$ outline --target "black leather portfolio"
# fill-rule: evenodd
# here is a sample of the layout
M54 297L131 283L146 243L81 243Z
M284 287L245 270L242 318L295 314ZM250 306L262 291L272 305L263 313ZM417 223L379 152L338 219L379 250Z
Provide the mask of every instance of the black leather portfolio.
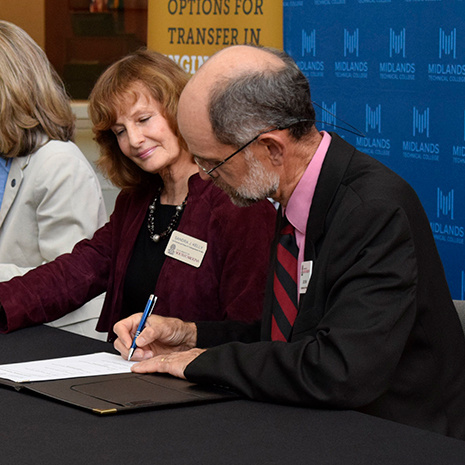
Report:
M0 379L0 385L9 386L21 391L30 391L78 407L85 409L97 414L110 414L148 408L162 408L192 404L238 399L238 395L228 390L212 386L194 384L184 380L161 374L145 374L125 373L119 374L65 379L46 381L18 383L4 379Z

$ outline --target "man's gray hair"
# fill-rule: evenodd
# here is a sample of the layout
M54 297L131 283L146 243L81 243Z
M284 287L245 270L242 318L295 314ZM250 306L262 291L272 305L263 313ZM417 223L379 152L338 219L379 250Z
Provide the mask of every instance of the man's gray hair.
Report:
M311 100L309 83L292 58L284 52L273 49L259 47L263 50L273 54L283 60L283 67L276 69L270 69L254 72L245 72L237 76L219 81L211 92L209 106L209 115L213 131L218 141L224 144L239 147L247 142L263 130L278 127L284 128L290 126L290 134L297 140L310 132L315 120L315 113ZM310 121L294 124L302 119Z

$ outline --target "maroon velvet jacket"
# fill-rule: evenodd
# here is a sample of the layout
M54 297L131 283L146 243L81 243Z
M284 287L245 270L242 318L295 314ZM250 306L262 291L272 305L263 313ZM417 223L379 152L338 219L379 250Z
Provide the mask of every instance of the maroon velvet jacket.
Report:
M206 242L209 246L199 269L167 257L160 274L155 291L158 297L156 312L161 315L181 318L188 321L238 320L248 322L258 320L261 316L270 244L274 234L275 208L266 200L251 207L241 208L233 205L225 193L211 183L201 180L197 174L190 178L188 201L177 230ZM0 301L7 316L0 330L6 332L54 320L81 306L90 299L106 291L106 297L97 327L98 331L109 331L111 340L113 325L121 318L123 290L126 271L138 233L143 224L148 207L158 187L155 182L153 189L142 193L123 192L118 196L114 211L108 223L97 231L92 239L79 242L70 254L64 254L53 261L37 268L22 276L0 284Z

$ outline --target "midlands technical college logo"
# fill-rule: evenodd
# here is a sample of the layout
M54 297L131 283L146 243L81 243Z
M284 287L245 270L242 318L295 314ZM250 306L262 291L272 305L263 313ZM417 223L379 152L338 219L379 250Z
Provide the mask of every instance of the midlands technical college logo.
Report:
M430 135L430 109L426 108L422 113L415 107L413 109L413 137L419 134L425 134L428 139Z
M296 61L297 65L307 78L324 77L325 65L324 61L317 60L317 38L315 29L308 31L302 28L301 33L301 59Z
M357 28L352 34L346 29L344 29L344 57L351 55L359 56L359 29Z
M456 59L456 55L457 37L456 29L455 27L448 36L445 31L441 28L439 28L439 56L440 60L444 55L452 56L452 58Z
M381 103L373 109L367 104L365 110L366 110L366 114L365 131L374 130L381 134Z
M437 210L436 217L439 218L442 216L448 217L452 220L454 220L454 188L445 195L441 190L442 189L437 188Z
M333 130L336 128L337 114L337 105L336 101L331 104L327 104L326 102L322 102L321 107L322 111L321 120L321 128L325 130Z
M448 30L440 27L438 31L438 61L435 63L428 63L428 77L430 81L453 82L465 82L465 63L456 62L458 61L457 57L461 57L463 60L463 51L459 51L457 45L457 29L455 28Z
M439 160L440 150L439 143L437 143L430 141L430 108L428 107L420 109L414 106L412 109L412 139L402 141L402 154L406 158L438 162Z
M360 33L358 28L352 31L344 28L343 33L343 54L344 60L334 62L335 72L335 76L338 78L345 78L364 79L368 78L368 61L359 60L360 52Z
M465 231L464 227L455 223L455 202L454 189L452 189L448 192L445 192L438 187L436 191L436 221L430 222L433 234L436 241L448 242L451 243L464 244Z
M316 55L316 31L314 28L308 35L307 33L303 28L302 31L302 57L308 54L312 55L314 58Z
M454 163L459 164L465 164L465 109L463 112L462 129L463 127L463 137L462 141L458 141L457 140L458 144L452 146L452 158Z
M405 54L406 46L406 32L405 28L401 29L400 33L396 34L394 30L390 27L389 40L390 38L389 47L389 54L391 59L395 55L399 55L404 58L406 57L406 52Z
M366 104L365 107L365 137L361 136L357 136L355 145L360 150L368 154L375 156L390 156L391 140L382 137L382 105L380 104L373 106Z
M387 80L415 80L415 63L409 62L406 58L406 29L404 28L397 31L390 27L389 34L388 49L389 61L379 62L379 71L380 79Z

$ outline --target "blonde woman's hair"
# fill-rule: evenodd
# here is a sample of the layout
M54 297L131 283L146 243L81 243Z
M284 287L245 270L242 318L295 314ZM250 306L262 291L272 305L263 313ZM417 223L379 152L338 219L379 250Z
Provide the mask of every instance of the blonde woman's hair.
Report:
M44 134L50 139L65 141L74 139L75 119L72 112L69 100L61 80L51 65L43 51L25 31L11 23L0 19L0 155L10 158L24 156L37 150L44 142Z
M148 184L153 183L154 175L144 171L122 153L120 149L115 135L111 129L115 124L121 108L121 103L128 94L132 84L142 84L156 101L161 105L163 115L172 131L177 137L181 148L188 150L177 126L176 116L179 97L190 76L173 61L167 57L157 52L145 49L141 49L121 59L113 64L101 75L90 94L89 105L89 112L92 122L96 141L100 147L100 157L97 163L99 168L113 184L122 189L142 189Z

